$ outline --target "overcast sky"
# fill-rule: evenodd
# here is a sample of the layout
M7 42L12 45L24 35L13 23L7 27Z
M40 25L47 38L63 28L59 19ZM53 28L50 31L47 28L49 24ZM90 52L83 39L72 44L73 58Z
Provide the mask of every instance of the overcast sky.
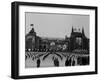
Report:
M48 13L50 14L46 13L31 13L27 12L26 14L25 12L26 22L26 27L25 25L26 29L26 34L30 31L32 27L31 28L30 24L34 24L34 29L38 36L43 37L59 38L65 38L65 36L66 34L69 38L72 28L73 25L73 28L79 29L80 27L80 32L83 26L86 37L90 38L89 37L89 16L87 15L79 15L63 14L52 14Z

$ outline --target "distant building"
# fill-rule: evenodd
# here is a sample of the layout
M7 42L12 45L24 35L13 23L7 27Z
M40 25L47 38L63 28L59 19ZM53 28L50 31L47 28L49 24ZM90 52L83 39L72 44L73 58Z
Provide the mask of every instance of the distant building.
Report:
M89 39L85 36L84 29L82 29L82 32L76 32L74 28L73 30L73 26L72 29L71 36L69 37L65 36L65 39L56 38L58 39L54 38L56 39L52 38L43 38L36 35L36 32L35 32L33 27L32 28L28 34L26 35L25 40L26 38L25 43L26 44L25 47L26 51L64 51L62 52L67 51L73 51L77 49L81 50L84 49L89 51ZM32 24L30 25L33 26Z

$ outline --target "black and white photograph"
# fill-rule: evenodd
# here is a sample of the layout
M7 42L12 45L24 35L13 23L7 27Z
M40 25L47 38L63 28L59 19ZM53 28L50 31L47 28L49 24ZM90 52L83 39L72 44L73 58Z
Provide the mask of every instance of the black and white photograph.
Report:
M88 66L90 62L88 61L90 61L89 44L90 44L89 42L90 38L89 33L90 35L89 27L90 29L89 20L89 15L71 14L66 14L48 13L39 13L29 12L25 12L25 68L34 68L51 67L65 67L82 66Z
M93 6L75 5L54 4L42 3L21 2L13 2L12 5L12 47L11 66L12 64L11 73L11 77L15 79L35 78L63 76L81 75L96 74L97 74L97 7Z

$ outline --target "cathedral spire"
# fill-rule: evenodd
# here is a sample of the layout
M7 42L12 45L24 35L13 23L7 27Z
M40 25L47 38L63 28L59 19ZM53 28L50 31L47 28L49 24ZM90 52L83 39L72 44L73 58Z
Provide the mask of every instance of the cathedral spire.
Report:
M82 26L82 34L85 35L84 32L84 28Z
M71 33L75 32L74 31L73 26L72 27L72 32Z

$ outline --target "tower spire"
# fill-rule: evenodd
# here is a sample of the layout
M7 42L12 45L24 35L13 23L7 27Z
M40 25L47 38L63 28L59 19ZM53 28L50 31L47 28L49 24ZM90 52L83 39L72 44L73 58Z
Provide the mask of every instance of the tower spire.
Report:
M74 31L73 26L72 27L72 32L71 33L75 32Z
M82 26L82 34L85 35L84 32L84 28Z
M73 26L72 25L71 37L73 36L74 30Z

